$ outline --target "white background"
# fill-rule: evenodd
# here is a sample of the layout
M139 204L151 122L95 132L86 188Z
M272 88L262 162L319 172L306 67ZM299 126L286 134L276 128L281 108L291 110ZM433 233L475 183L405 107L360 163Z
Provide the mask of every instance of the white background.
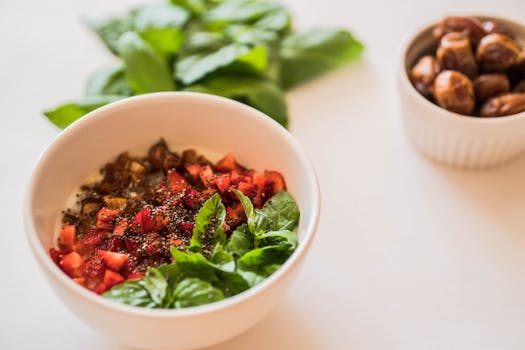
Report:
M292 133L299 139L318 171L323 196L321 222L317 236L302 273L272 314L245 334L211 349L348 349L357 350L400 349L525 349L525 157L499 169L481 172L451 170L427 161L413 150L404 137L398 109L394 77L396 51L404 35L425 22L453 11L499 14L525 22L525 0L416 1L289 0L299 29L315 25L340 25L350 28L367 46L363 60L288 93ZM112 58L82 23L82 18L115 12L132 2L95 0L85 1L60 0L40 1L0 0L0 270L0 349L121 349L87 328L62 305L41 276L24 237L21 208L27 180L40 153L59 131L42 117L41 110L81 95L88 74Z

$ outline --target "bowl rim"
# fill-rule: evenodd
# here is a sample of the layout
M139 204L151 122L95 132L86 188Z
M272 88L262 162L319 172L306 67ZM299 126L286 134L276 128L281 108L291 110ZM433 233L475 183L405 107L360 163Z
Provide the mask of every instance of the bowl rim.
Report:
M421 102L437 113L453 122L461 121L465 123L474 124L496 124L508 123L525 118L525 111L510 115L498 117L483 117L461 114L447 110L431 102L418 92L409 80L405 62L408 51L414 42L416 38L436 25L439 21L448 16L469 16L484 20L492 20L510 23L514 26L521 27L525 36L525 25L516 18L509 18L487 13L469 13L465 11L452 11L438 17L436 16L432 19L424 22L418 25L415 30L405 35L400 44L397 54L398 81L402 84L402 88L406 90L411 97Z
M315 236L319 222L321 202L319 184L315 169L297 140L283 127L267 115L249 106L227 98L203 93L170 91L145 94L126 98L101 107L83 116L59 133L46 147L38 158L33 168L26 191L23 208L23 218L26 236L34 256L41 268L49 272L66 288L72 293L88 302L95 303L99 306L110 311L136 316L151 318L182 318L217 312L256 297L276 282L283 279L293 266L299 263L308 250ZM285 139L308 172L305 176L308 180L307 185L312 191L313 215L307 219L302 240L294 252L278 270L258 284L238 294L213 303L181 309L151 309L121 304L104 298L77 284L59 269L49 256L47 250L39 241L31 209L36 188L35 179L41 174L49 156L61 147L62 142L69 137L70 131L82 128L86 125L96 123L101 119L111 116L112 112L145 103L153 104L172 99L193 100L199 103L229 104L237 109L243 110L246 117L268 126Z

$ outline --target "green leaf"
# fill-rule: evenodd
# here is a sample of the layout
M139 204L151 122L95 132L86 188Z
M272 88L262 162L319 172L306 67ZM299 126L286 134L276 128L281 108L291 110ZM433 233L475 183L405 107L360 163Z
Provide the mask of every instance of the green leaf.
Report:
M210 249L209 245L218 242L224 242L226 238L223 228L226 214L225 208L221 200L220 195L216 193L211 198L207 200L197 214L189 249L193 251L198 251Z
M232 255L226 250L222 244L218 243L215 247L209 261L221 270L227 272L231 272L235 271L235 261Z
M206 11L211 1L207 0L171 0L171 4L182 7L197 15L201 14Z
M168 61L181 49L183 43L184 37L182 30L175 28L150 28L140 32L140 36L160 55Z
M255 238L258 247L270 246L275 245L285 244L289 246L292 251L295 250L298 244L298 240L297 236L293 231L285 230L279 231L272 231L259 233Z
M131 15L135 29L139 32L154 28L156 29L167 28L174 28L181 29L187 22L190 16L189 12L182 7L170 5L169 3L153 3L138 7L131 11Z
M224 299L224 295L221 290L215 288L209 283L196 278L188 278L181 281L176 287L173 294L174 303L173 305L175 309L206 304Z
M250 198L246 196L240 191L236 189L232 189L232 193L233 191L239 199L241 203L243 206L247 219L247 224L250 231L250 232L255 233L255 222L256 216L253 204L250 199Z
M188 85L195 83L208 75L221 69L230 68L229 70L256 73L261 73L265 70L267 62L267 53L265 47L261 46L250 48L245 45L233 44L224 47L210 54L196 54L183 58L176 63L175 69L176 79L181 81L183 84Z
M251 250L238 259L237 264L237 271L247 282L251 287L263 281L267 277L271 275L276 270L286 261L293 251L290 246L286 244L282 244L282 245L268 246Z
M239 257L243 255L254 248L254 236L249 230L247 225L244 224L236 228L232 234L226 246L226 249L236 256Z
M224 34L220 32L211 32L196 30L198 31L190 31L186 33L186 39L183 46L183 53L180 54L186 56L198 53L209 53L217 50L222 47L226 44L226 39Z
M225 75L210 77L200 82L185 89L187 91L193 91L217 95L233 99L254 107L272 118L285 127L288 125L288 116L286 103L283 91L272 81L257 77L243 76L234 76Z
M139 94L160 91L170 91L175 89L175 84L172 79L171 74L165 62L148 43L146 43L136 32L127 32L121 36L118 42L118 51L125 63L126 67L126 76L135 94Z
M256 210L256 218L255 223L256 231L274 231L293 230L296 226L299 220L300 214L299 210L295 201L288 192L283 190L274 195L271 199L267 201L261 210Z
M286 30L290 27L291 23L291 17L288 11L283 7L278 9L268 13L268 14L259 20L254 24L254 27L266 30L269 30L277 32L281 32Z
M156 269L152 268L148 268L148 269L143 279L144 281L144 287L148 292L155 303L161 306L166 295L168 284L165 278L161 272Z
M114 95L131 96L132 92L128 82L127 81L125 76L124 67L122 64L102 68L98 70L90 76L86 86L86 95Z
M223 2L203 15L203 19L210 27L219 28L228 24L235 23L253 23L271 13L278 10L283 9L282 5L274 1L269 1L261 0L257 1L249 0L230 0Z
M276 42L279 38L279 35L274 31L269 30L255 27L254 26L233 24L228 26L224 28L224 35L232 41L240 44L251 45L258 45Z
M108 291L102 294L103 297L123 304L140 307L151 308L156 308L159 306L153 299L146 288L144 279L140 279L136 280L129 280L115 286Z
M109 95L107 96L87 96L76 101L59 106L54 109L48 110L43 112L46 117L54 124L58 127L62 129L66 127L86 114L102 106L126 97L127 96L121 96Z
M282 88L287 89L309 80L351 61L359 57L363 50L363 45L352 36L349 31L338 29L324 29L314 28L302 33L294 34L286 38L282 43L280 54L281 61L280 74L280 80Z
M117 44L120 36L126 32L133 30L133 24L130 18L126 17L117 17L100 20L88 20L87 23L90 28L95 31L110 50L112 53L117 54L118 53Z

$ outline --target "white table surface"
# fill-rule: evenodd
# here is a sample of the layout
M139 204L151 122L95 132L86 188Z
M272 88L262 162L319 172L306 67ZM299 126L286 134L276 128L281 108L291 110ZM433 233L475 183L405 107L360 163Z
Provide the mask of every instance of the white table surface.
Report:
M481 172L452 170L429 162L414 151L407 142L401 126L394 79L396 50L404 34L427 21L454 11L497 14L525 21L525 0L409 1L290 0L299 29L314 25L341 25L349 27L368 46L362 60L288 94L292 133L299 139L318 171L322 192L322 212L318 235L301 274L277 308L268 317L245 334L209 349L307 349L398 350L417 349L525 349L525 157L498 169ZM0 195L0 220L2 224L0 247L1 284L0 291L0 349L123 349L90 330L65 308L44 281L28 248L23 229L21 207L28 178L40 153L59 131L41 116L41 110L80 95L88 73L109 61L110 56L82 23L81 18L115 12L131 3L126 1L80 0L21 1L0 0Z

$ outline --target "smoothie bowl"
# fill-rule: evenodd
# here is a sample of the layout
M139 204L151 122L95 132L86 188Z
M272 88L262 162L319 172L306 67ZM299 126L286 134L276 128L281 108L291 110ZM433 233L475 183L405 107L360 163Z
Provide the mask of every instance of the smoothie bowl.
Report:
M313 240L318 222L320 200L316 174L297 143L287 131L265 115L249 107L224 98L194 93L157 93L130 98L96 110L64 130L44 152L35 169L31 180L24 211L27 236L38 264L57 295L83 322L118 343L139 348L160 348L183 349L207 346L226 340L246 330L269 313L293 280Z

